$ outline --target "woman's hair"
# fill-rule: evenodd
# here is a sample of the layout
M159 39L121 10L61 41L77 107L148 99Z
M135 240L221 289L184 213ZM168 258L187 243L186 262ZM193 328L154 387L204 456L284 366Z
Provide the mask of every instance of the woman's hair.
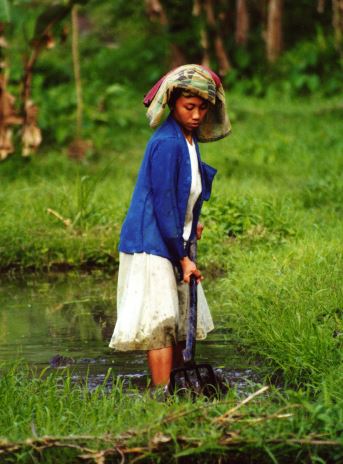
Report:
M172 111L178 98L182 96L191 97L198 97L200 96L196 94L191 92L186 89L177 87L173 90L169 98L168 99L168 104L170 111ZM202 100L206 100L204 98L200 97Z
M182 95L184 89L180 88L175 88L172 92L168 100L168 105L170 110L172 111L178 98Z

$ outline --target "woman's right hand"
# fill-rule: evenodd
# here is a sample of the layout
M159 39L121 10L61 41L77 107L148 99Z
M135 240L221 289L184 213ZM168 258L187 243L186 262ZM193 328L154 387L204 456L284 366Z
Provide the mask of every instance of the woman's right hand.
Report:
M183 280L184 282L189 284L191 275L194 275L196 279L197 283L204 279L200 271L197 267L195 263L186 256L182 259L180 261L183 273Z

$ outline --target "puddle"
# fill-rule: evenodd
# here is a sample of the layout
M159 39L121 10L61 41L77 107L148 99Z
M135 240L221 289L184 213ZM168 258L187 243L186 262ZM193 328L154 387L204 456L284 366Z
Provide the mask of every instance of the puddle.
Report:
M55 368L70 362L74 376L81 378L87 377L90 389L104 381L108 369L112 368L113 375L124 379L124 384L132 384L144 388L149 380L145 352L124 353L114 351L108 348L115 321L115 311L116 277L95 272L90 274L68 273L53 273L40 276L30 274L17 277L0 276L0 361L14 361L19 359L42 368L50 366L51 360L55 359ZM230 329L225 326L225 320L216 300L216 285L212 282L205 291L212 311L217 329L209 334L207 339L197 344L197 362L208 362L232 385L241 390L249 383L258 381L254 369L236 348ZM57 354L67 359L56 358Z

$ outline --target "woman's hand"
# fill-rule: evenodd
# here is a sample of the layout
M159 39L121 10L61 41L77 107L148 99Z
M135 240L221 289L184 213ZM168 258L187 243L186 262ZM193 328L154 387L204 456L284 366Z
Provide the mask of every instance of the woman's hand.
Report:
M180 261L182 267L183 275L183 280L184 282L189 284L191 275L194 275L198 284L203 278L201 273L197 267L195 263L186 256L182 259Z
M197 240L200 240L201 238L204 227L204 225L200 223L197 224L196 232L196 236Z

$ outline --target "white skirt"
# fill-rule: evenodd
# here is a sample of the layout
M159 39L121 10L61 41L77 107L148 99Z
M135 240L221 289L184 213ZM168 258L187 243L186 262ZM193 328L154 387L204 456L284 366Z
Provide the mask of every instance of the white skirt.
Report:
M187 318L189 303L189 285L178 281L178 276L172 264L168 259L145 253L130 254L120 253L120 261L117 292L117 322L109 346L119 351L138 350L147 350L164 348L186 339L187 327ZM206 338L207 333L214 328L212 319L201 284L198 284L197 341Z

